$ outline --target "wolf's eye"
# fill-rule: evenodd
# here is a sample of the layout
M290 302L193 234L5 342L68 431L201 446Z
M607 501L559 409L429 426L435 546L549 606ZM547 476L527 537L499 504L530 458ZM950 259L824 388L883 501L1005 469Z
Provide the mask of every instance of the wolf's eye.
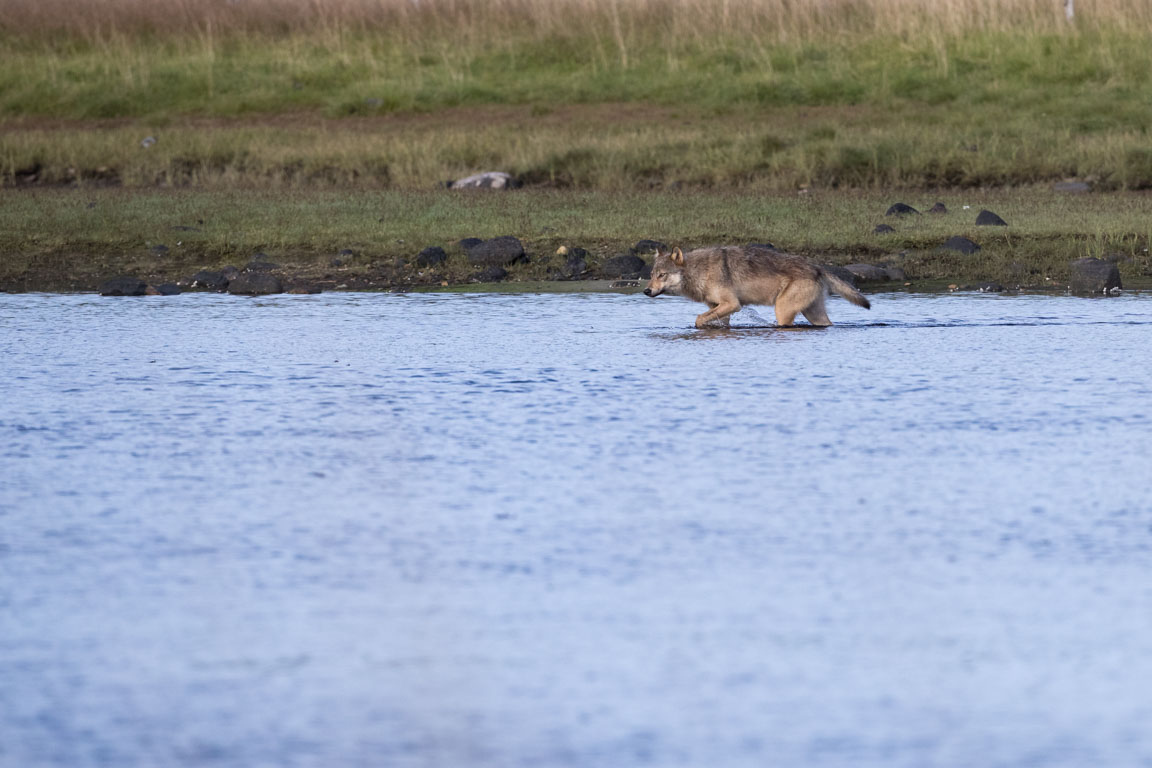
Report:
M667 277L667 273L666 272L662 272L657 275L657 277L662 279Z

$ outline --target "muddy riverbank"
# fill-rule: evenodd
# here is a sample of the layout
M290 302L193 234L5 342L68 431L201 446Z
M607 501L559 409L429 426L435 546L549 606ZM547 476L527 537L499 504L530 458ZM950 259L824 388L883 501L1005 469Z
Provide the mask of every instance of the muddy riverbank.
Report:
M244 261L199 253L179 253L165 246L154 247L144 259L135 254L56 253L21 259L19 265L8 262L0 277L0 292L102 293L106 295L166 295L198 291L252 295L346 291L404 292L408 291L471 290L570 292L640 289L649 277L653 255L633 248L601 246L596 254L579 247L559 247L559 252L533 253L524 250L509 263L477 263L460 247L439 249L440 261L421 264L422 256L374 258L349 250L324 259L314 255L278 256L257 252ZM974 291L992 293L1030 292L1096 294L1108 292L1152 289L1152 268L1131 258L1075 260L1040 268L985 258L977 265L962 263L941 253L905 253L857 262L841 253L805 253L811 261L830 268L865 292L910 290L920 292ZM1076 278L1083 267L1087 281Z
M509 192L389 191L363 193L305 190L68 190L0 192L0 291L95 292L112 278L128 278L159 290L230 290L248 292L401 291L481 284L644 280L658 244L681 246L767 244L822 264L847 268L861 289L922 288L932 283L989 290L1067 290L1074 285L1074 261L1098 258L1100 288L1152 285L1149 231L1152 197L1137 193L1067 195L1044 189L1017 190L868 192L822 191L793 195L722 192L605 192L518 190Z

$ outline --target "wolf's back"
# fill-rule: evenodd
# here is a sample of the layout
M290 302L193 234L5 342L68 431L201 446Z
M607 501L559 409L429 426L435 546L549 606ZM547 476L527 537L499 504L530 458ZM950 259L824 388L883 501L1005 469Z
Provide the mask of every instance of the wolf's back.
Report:
M855 305L870 309L870 303L866 297L850 284L837 276L818 267L820 282L830 291L836 293Z

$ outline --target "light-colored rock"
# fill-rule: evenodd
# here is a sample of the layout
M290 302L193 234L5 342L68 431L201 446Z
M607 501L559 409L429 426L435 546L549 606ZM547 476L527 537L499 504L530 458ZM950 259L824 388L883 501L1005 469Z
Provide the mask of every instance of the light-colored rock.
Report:
M502 172L486 172L466 177L452 182L450 186L453 189L509 189L517 186L516 179L509 174Z

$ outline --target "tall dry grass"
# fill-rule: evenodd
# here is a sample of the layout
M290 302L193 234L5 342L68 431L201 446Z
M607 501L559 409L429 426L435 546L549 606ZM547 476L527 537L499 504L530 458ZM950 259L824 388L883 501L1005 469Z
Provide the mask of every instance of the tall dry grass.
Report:
M11 40L55 42L72 41L105 42L125 37L160 37L310 34L325 32L337 35L367 31L414 39L461 39L476 43L499 40L504 34L533 35L543 39L597 37L615 45L624 58L631 46L649 46L662 39L705 41L714 38L746 37L775 42L857 35L950 36L967 32L1000 30L1050 32L1106 26L1152 30L1152 4L1146 0L1077 0L1075 25L1066 23L1062 0L1 0L0 31Z

